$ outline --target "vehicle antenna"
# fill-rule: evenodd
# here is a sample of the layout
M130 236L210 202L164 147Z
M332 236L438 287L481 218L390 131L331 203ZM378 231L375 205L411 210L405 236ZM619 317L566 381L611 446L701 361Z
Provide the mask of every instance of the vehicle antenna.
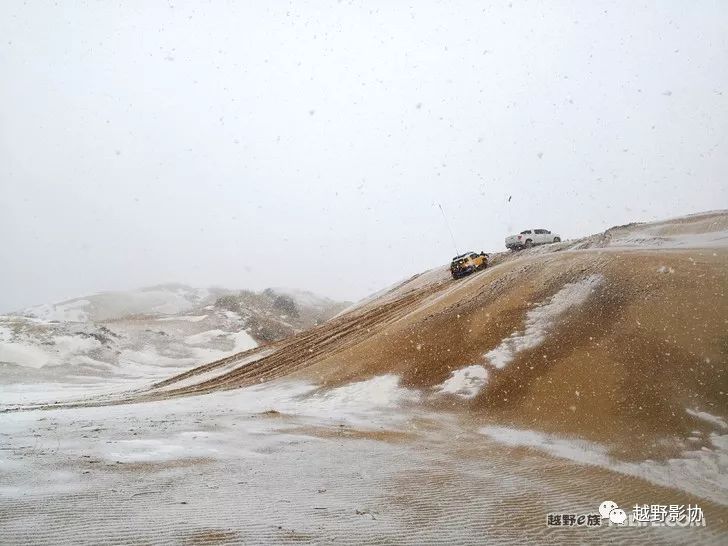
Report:
M452 239L453 245L456 251L456 255L460 255L452 230L446 216L444 211L443 208L439 202L438 206L443 216L444 220Z

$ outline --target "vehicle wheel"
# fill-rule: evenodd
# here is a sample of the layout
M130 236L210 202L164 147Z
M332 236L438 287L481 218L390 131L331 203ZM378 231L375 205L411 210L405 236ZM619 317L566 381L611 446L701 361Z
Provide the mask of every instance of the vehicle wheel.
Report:
M530 239L528 239L525 241L524 248L531 248L533 245L533 241Z
M561 239L559 237L555 237L553 240L554 244L555 243L561 242Z

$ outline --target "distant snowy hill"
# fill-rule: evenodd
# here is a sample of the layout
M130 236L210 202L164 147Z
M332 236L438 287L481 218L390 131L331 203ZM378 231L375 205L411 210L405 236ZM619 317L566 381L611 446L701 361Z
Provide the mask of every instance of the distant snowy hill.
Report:
M340 311L344 305L305 291L269 289L260 293L213 288L195 288L178 284L166 284L129 291L106 292L53 304L37 305L12 314L0 315L0 382L3 402L27 401L36 396L46 399L57 383L76 383L83 393L118 389L118 384L143 386L154 380L280 339L326 320Z
M277 294L286 295L290 297L300 306L325 310L340 305L340 302L337 302L329 298L321 296L309 291L283 287L275 287L267 289Z
M22 310L19 315L37 318L48 321L75 322L101 321L126 317L134 315L173 315L185 312L211 299L215 301L210 289L202 289L176 284L168 284L142 288L137 290L106 292L53 304L42 304Z

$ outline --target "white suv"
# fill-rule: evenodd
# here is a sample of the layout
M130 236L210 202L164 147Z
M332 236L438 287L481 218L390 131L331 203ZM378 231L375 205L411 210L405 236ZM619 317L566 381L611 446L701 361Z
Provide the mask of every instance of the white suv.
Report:
M536 245L543 244L560 242L561 240L560 236L545 229L529 229L523 231L519 234L506 237L505 244L508 249L515 250L519 250L525 248L529 248Z

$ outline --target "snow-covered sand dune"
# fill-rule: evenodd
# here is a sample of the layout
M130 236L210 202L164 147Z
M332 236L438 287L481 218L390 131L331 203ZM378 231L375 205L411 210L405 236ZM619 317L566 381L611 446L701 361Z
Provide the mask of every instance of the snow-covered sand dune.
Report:
M128 344L120 353L134 363L135 374L112 373L98 352L123 343L108 332L29 318L20 326L3 322L0 337L32 365L5 367L2 373L23 373L41 382L59 352L72 368L108 378L91 395L113 384L133 390L64 404L34 405L4 390L12 411L0 414L2 440L0 500L0 535L12 542L227 543L335 542L340 543L542 543L585 542L724 543L728 530L728 453L725 338L728 249L721 243L725 212L656 223L627 226L581 240L492 257L492 268L455 282L442 267L414 277L320 325L240 354L249 341L244 330L234 330L236 311L194 308L178 316L136 317L103 323ZM688 529L653 527L615 529L605 525L580 535L545 526L547 513L593 513L606 498L630 509L634 504L700 505L707 525ZM76 385L45 385L56 401L81 395ZM698 235L710 244L666 245L664 238ZM24 347L18 342L32 329L49 344ZM205 365L176 368L181 358L200 359ZM138 347L132 340L157 340Z

